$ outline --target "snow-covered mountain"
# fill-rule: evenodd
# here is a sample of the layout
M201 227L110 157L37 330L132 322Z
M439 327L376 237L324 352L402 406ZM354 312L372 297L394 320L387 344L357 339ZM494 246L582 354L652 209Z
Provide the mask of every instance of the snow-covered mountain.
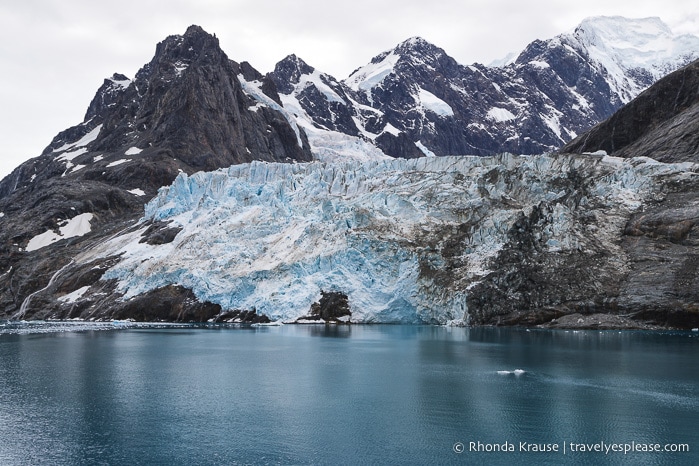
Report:
M573 32L533 42L510 63L501 67L488 67L478 64L467 66L458 63L442 49L419 38L412 38L377 56L368 64L359 68L342 82L313 68L294 55L277 64L272 76L286 105L296 115L300 125L314 129L315 137L312 145L316 153L326 153L326 141L336 154L339 133L351 136L357 147L364 147L357 139L372 143L388 156L409 158L419 156L459 154L490 155L506 151L519 154L535 154L554 150L608 116L659 78L699 57L699 37L675 34L657 18L631 19L616 17L587 18ZM356 155L355 146L348 144L344 156Z
M620 17L596 17L586 19L578 26L570 37L586 51L591 60L609 76L607 80L613 92L620 97L622 103L627 103L655 81L698 58L699 39L692 35L676 35L659 18L631 19Z
M622 157L647 156L663 162L696 161L699 156L699 60L664 77L610 117L575 139L562 148L562 152L582 153L603 151L611 155Z

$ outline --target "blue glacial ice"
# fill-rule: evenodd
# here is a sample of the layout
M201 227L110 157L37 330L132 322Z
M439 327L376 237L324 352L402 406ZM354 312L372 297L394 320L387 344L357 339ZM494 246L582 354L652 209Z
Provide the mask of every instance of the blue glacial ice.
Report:
M611 249L628 213L638 209L654 187L653 178L657 174L682 172L693 167L659 164L649 160L620 161L609 157L518 157L506 154L494 157L448 157L337 163L278 164L258 162L190 175L182 174L147 204L141 230L114 237L82 257L122 255L122 260L105 274L104 279L116 279L123 300L172 283L192 289L198 298L220 304L225 309L255 309L273 319L291 320L308 313L312 303L319 300L321 290L347 293L354 322L443 323L468 320L468 290L489 273L499 252L510 239L508 234L517 219L543 203L550 205L550 222L539 234L551 254L585 247L586 241L607 241ZM590 177L589 195L571 205L555 180L576 170ZM138 242L149 221L169 222L183 229L171 243L156 246ZM573 211L589 206L601 209L610 217L596 230L580 232ZM448 241L457 241L457 252L446 253Z

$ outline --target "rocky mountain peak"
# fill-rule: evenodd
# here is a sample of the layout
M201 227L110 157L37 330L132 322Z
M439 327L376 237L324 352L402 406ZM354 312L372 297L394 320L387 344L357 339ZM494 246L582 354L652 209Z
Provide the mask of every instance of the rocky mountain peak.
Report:
M397 46L374 57L369 64L355 70L345 82L352 88L356 90L360 89L365 90L372 87L396 70L406 72L426 70L435 71L440 71L446 66L452 66L457 64L455 60L447 55L444 50L420 37L416 36L401 42Z
M588 18L582 21L573 33L559 36L570 43L572 47L588 58L591 63L608 75L608 80L613 92L618 95L622 103L627 103L644 89L662 77L697 58L699 47L699 37L675 34L663 21L656 17L634 19L615 16L607 17L602 16Z
M170 35L156 46L156 56L169 55L176 57L180 56L184 58L192 59L199 55L209 52L218 53L223 53L217 37L207 32L202 27L195 25L191 25L183 35Z
M117 97L131 84L131 80L127 77L116 72L112 77L106 78L88 107L84 120L87 121L99 116L107 109L114 105Z
M171 36L158 44L154 58L138 72L133 84L119 109L111 114L105 121L105 138L95 142L95 150L114 150L121 147L157 148L158 152L185 162L193 170L212 169L253 160L310 160L310 152L296 143L297 138L282 115L249 110L255 105L255 100L244 91L238 79L242 67L230 60L220 48L218 39L197 26L191 26L183 36ZM279 136L276 131L265 131L273 120L272 126L284 130L283 140L273 142L265 141L269 135ZM247 63L243 68L248 76L261 75Z
M164 85L182 77L186 73L190 66L200 67L225 67L230 60L220 47L218 39L198 26L190 26L184 35L172 35L157 44L153 59L138 71L134 80L141 96L147 88L161 81Z
M437 58L440 56L445 54L444 50L422 38L418 36L414 36L400 43L394 48L394 52L406 58L409 57L417 57L421 59L428 58Z
M420 257L413 269L418 280L396 288L401 299L419 283L423 298L406 308L471 310L476 323L535 322L574 311L609 310L630 312L637 303L651 303L642 309L662 318L669 307L696 309L697 269L696 239L699 235L695 180L686 164L665 168L651 160L623 161L582 156L547 157L433 158L408 163L394 160L374 163L379 158L503 153L538 154L556 148L621 106L620 88L633 93L628 80L653 75L645 66L622 67L624 37L605 35L614 23L590 21L574 33L532 43L513 64L500 68L460 65L439 48L420 38L407 39L340 82L290 54L266 77L247 63L235 63L221 50L217 39L196 25L159 43L153 58L131 81L118 73L104 81L88 109L85 121L59 134L41 156L24 163L0 183L0 271L9 287L0 288L0 314L12 318L161 318L179 304L200 299L207 310L235 305L231 299L214 303L228 285L227 297L242 296L237 285L259 280L259 270L269 271L269 257L288 257L288 247L311 253L296 266L282 261L276 271L300 270L325 261L311 256L351 245L351 251L335 258L366 254L375 256L389 277L403 276L383 267L392 256L403 271L406 257ZM672 150L686 146L687 160L695 160L698 130L683 123L697 120L697 77L688 70L645 100L671 103L671 119L658 130L672 137ZM627 138L649 147L645 134L632 134L624 129L641 130L639 115L652 123L658 114L637 106L635 112L611 122L612 140L603 134L584 138L621 149ZM311 161L310 140L318 160L341 160L349 172L332 164L237 164L254 161ZM368 267L350 267L348 278L317 290L340 289L348 283L367 283L354 271L375 269L371 261ZM181 286L186 257L212 256ZM174 251L167 263L159 253L145 266L142 251L162 246ZM304 219L293 230L307 237L306 244L288 236L289 219ZM654 42L641 33L628 35L636 50ZM134 301L122 301L124 277L131 277ZM315 282L293 282L297 277L285 276L278 283L302 283L302 292L314 291ZM148 290L134 270L162 280ZM174 217L186 207L196 214L179 225ZM696 313L677 317L681 325L697 326ZM248 210L252 228L240 226L241 208ZM645 259L665 251L656 268ZM278 252L257 248L260 242L278 245ZM345 157L357 155L362 176ZM159 192L142 219L144 201ZM365 286L344 293L352 302ZM163 309L149 317L139 313L142 308ZM252 245L240 254L234 249L249 239ZM445 322L430 311L424 322ZM248 261L259 250L259 260L253 269ZM378 211L366 210L367 194ZM357 204L341 204L357 194ZM310 277L328 278L319 270ZM299 200L299 210L287 210Z
M294 54L291 54L276 64L273 73L275 82L277 86L282 93L288 94L292 92L295 85L299 83L303 75L310 75L316 70Z

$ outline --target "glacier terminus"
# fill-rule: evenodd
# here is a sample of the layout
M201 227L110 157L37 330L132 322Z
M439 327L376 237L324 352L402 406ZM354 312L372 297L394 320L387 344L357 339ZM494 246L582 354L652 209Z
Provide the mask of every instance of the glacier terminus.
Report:
M175 283L192 290L199 300L218 304L224 309L253 309L275 320L290 321L307 314L324 290L347 294L354 323L491 323L523 307L585 306L581 279L593 274L612 285L626 271L618 236L632 214L660 193L660 180L674 179L679 184L695 178L699 167L692 163L662 164L646 158L626 160L600 156L516 156L505 154L493 157L444 157L366 162L285 164L258 162L190 175L182 174L148 203L139 225L79 255L77 261L88 263L99 258L120 257L104 274L103 280L114 280L123 300ZM142 241L145 232L156 221L178 231L169 243L152 245ZM569 291L555 294L543 277L557 274L556 289L565 288ZM521 287L505 286L503 274L519 276ZM516 252L530 256L521 263L510 263L507 257ZM537 271L531 270L531 262L538 262ZM80 299L91 299L89 289ZM498 297L498 306L487 304ZM543 283L532 283L538 275Z

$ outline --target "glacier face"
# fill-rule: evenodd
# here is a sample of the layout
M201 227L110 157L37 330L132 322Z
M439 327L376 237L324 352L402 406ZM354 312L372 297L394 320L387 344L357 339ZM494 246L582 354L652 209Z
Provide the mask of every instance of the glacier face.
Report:
M624 268L618 240L631 213L639 209L647 198L657 195L658 178L691 176L694 164L660 164L649 159L620 160L611 157L577 156L541 156L519 157L506 154L494 157L450 157L387 160L366 162L285 164L255 162L214 171L180 176L148 203L139 229L115 237L84 253L78 260L86 264L95 258L121 256L120 261L106 272L102 280L116 279L124 300L173 283L193 290L199 300L220 304L223 309L254 309L274 319L289 320L308 314L311 304L319 300L321 291L337 291L347 294L354 322L442 323L469 319L471 292L492 274L502 249L516 247L520 220L537 212L539 227L534 233L541 254L557 258L604 248L612 252L609 267ZM166 222L181 229L172 242L156 246L139 242L144 232L153 221ZM570 180L584 179L584 189L571 189Z

